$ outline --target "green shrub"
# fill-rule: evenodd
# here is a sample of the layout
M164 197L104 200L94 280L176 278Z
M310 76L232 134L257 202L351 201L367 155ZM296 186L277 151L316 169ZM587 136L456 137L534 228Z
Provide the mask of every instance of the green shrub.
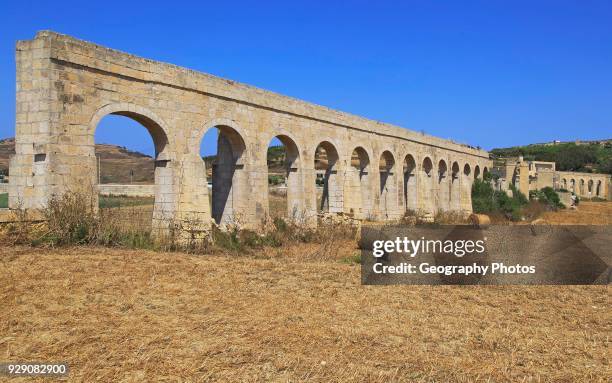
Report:
M286 178L280 175L269 175L268 178L268 184L271 185L279 185L284 183L285 179Z
M496 210L495 196L495 192L489 182L486 182L476 178L472 186L472 205L474 213L484 213L491 212Z
M524 205L528 204L529 201L527 197L513 185L510 185L510 191L511 189L513 195L513 199L516 199L517 201L520 205Z
M8 193L3 193L1 194L0 195L0 208L8 208Z
M505 192L499 191L495 191L489 181L476 179L472 186L472 205L474 213L489 213L500 212L513 221L519 221L522 217L521 209L529 202L525 195L512 186L513 197L508 196Z
M358 252L350 256L343 257L340 261L341 263L350 264L361 264L362 261L360 252Z
M540 191L543 195L545 199L545 202L554 209L563 208L565 207L561 202L559 195L555 192L553 188L549 187L546 187L540 190Z

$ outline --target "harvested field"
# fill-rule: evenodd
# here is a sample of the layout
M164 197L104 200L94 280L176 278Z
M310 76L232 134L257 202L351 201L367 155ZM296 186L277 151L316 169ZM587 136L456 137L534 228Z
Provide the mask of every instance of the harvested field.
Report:
M581 201L576 210L569 209L565 209L555 212L547 212L543 213L542 218L552 224L580 224L603 225L612 225L612 202L597 202Z
M99 248L42 249L0 247L1 271L0 353L5 361L68 361L71 367L70 381L347 381L486 382L546 381L565 382L610 380L610 336L612 332L609 286L464 287L360 286L359 266L343 261L356 251L351 241L345 241L332 256L318 258L317 245L302 245L245 256L206 256Z

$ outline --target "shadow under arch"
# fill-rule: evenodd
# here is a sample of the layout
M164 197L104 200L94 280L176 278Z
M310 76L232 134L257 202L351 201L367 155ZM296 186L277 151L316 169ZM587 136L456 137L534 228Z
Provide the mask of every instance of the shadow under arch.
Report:
M345 200L344 202L349 214L360 219L366 219L372 214L372 205L371 192L370 157L366 149L362 146L358 146L353 149L350 158L350 165L347 170Z
M438 194L437 192L438 199L436 203L437 210L445 211L449 210L450 206L450 184L448 176L448 167L446 161L442 158L438 163Z
M415 157L408 153L404 158L403 165L403 194L405 211L410 211L414 212L418 209L417 174L416 168L417 169Z
M379 161L380 185L380 210L384 217L388 219L394 217L397 213L397 202L398 198L396 172L395 170L396 166L396 161L391 151L386 150L381 153Z
M451 166L450 189L450 206L449 204L451 210L461 210L461 179L460 168L458 162L454 161Z
M316 182L318 186L322 187L322 194L320 204L318 204L318 210L323 212L336 213L341 213L343 209L342 202L342 187L338 173L339 163L339 152L335 145L327 140L323 140L316 146L314 156L314 162Z
M283 175L286 188L286 217L293 220L302 219L301 215L305 214L304 210L303 185L303 174L300 156L300 149L295 139L285 132L275 135L268 139L264 146L266 152L264 155L267 160L268 180L269 178L269 161L267 154L269 148L269 144L272 140L277 139L281 142L284 149L284 155L282 167ZM270 198L270 185L267 181L268 193L268 198ZM268 203L269 215L270 213L270 200Z
M466 163L463 168L461 186L461 209L465 211L472 211L472 203L471 194L472 184L473 180L471 176L471 169L470 164Z
M210 206L211 216L218 225L248 224L247 220L249 193L248 173L245 169L247 147L244 138L234 126L220 124L222 125L208 125L198 132L199 144L203 143L205 134L212 129L217 129L216 149L217 153L209 164L204 164L207 177L209 169L211 174Z
M596 196L600 198L602 197L602 181L600 180L598 180L596 186Z
M421 186L421 191L422 209L427 213L431 214L435 213L434 208L434 202L433 198L434 188L434 171L433 162L429 156L424 157L421 165L421 169L419 182Z

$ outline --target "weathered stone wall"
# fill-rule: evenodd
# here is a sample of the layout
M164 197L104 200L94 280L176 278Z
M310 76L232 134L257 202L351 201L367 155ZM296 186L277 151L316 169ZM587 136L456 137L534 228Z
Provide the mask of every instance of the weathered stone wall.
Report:
M487 152L387 124L358 117L225 79L138 57L44 30L35 39L17 43L17 86L16 153L10 163L11 182L9 204L14 207L19 199L29 208L43 208L51 195L70 190L96 191L94 133L100 119L109 114L119 114L136 120L148 129L155 143L156 153L154 220L162 226L171 219L196 219L209 223L211 215L222 222L236 221L247 225L257 225L268 213L266 150L271 139L278 136L292 153L287 162L289 213L313 221L317 211L314 159L316 147L321 144L336 155L326 172L327 209L334 213L354 214L360 218L396 219L407 209L435 212L447 209L471 210L470 185L474 178L483 176L481 170L492 167ZM200 143L206 131L213 127L220 128L219 155L213 188L213 207L209 205L205 166L199 155ZM355 173L351 168L352 153L357 149L362 154L364 166ZM383 155L391 160L381 169ZM451 169L459 170L452 179Z
M556 188L561 189L562 188L574 193L580 197L585 198L591 198L595 197L610 200L610 190L611 176L607 174L572 172L556 171L556 177L558 184Z

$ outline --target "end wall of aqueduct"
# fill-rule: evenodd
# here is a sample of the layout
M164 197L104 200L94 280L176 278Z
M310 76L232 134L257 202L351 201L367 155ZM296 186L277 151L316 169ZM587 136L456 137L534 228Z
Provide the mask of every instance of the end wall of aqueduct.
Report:
M385 220L400 218L407 209L436 213L441 210L471 211L471 182L492 167L486 151L337 111L239 83L168 64L145 59L48 31L42 31L32 40L17 42L16 153L10 161L9 207L43 208L52 196L70 190L91 192L96 199L96 159L94 151L94 135L98 122L108 114L125 115L141 123L151 134L156 150L154 221L161 222L176 219L196 219L209 223L211 217L222 223L238 219L246 225L257 225L268 213L268 184L266 154L269 142L277 136L287 149L288 214L297 212L309 219L317 216L315 152L319 144L325 148L329 163L325 176L329 212L351 214L358 218ZM213 203L209 204L205 165L199 153L201 140L206 131L213 126L219 129L218 160L213 179Z

